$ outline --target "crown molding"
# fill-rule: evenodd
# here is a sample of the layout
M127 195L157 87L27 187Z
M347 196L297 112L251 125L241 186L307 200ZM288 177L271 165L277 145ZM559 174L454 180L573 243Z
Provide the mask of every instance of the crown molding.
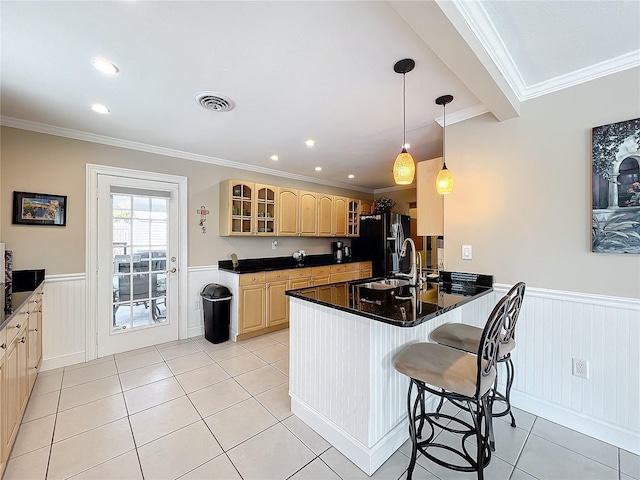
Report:
M598 78L640 66L640 50L636 50L625 54L551 79L527 87L522 97L523 101L531 99L547 94L584 83Z
M473 106L448 114L447 118L449 121L448 125L449 125L464 121L471 118L482 115L490 112L484 105L480 104L480 105ZM444 126L444 116L439 116L435 120L441 127Z
M19 119L14 117L0 116L0 124L4 126L78 140L100 144L182 159L228 167L291 179L367 193L374 193L373 189L338 182L328 181L319 182L316 178L237 162L204 155L126 140L75 130Z
M413 184L405 185L397 185L395 186L376 189L372 192L374 195L382 193L405 190L414 189L416 188L416 183L411 183Z
M519 70L486 11L480 1L453 0L453 3L460 13L469 27L489 56L520 101L526 88L526 85Z
M471 30L521 102L574 86L608 75L640 66L640 50L636 50L614 58L570 72L560 76L531 85L527 85L497 30L480 1L451 0Z

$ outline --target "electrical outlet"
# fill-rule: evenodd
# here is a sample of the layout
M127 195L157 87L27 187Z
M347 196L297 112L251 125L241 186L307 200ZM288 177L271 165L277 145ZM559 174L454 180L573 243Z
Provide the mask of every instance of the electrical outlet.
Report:
M462 259L469 260L473 259L472 258L472 246L470 245L462 245Z
M278 242L277 244L277 240L274 240L272 243L272 250L276 250L277 246Z
M197 310L201 309L200 308L200 302L201 301L197 300L196 299L194 309Z
M588 379L589 377L589 361L581 359L573 358L572 369L572 374L578 377Z

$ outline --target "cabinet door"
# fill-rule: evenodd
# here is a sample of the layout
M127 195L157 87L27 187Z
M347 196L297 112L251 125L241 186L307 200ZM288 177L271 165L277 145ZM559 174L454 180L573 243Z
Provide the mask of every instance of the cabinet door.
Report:
M288 298L285 294L289 281L282 281L269 283L266 290L267 294L267 326L281 325L288 323Z
M255 199L254 184L236 180L228 180L220 183L220 207L219 234L223 236L231 235L234 236L244 236L253 235L255 226L253 219L254 203Z
M317 220L318 216L317 203L317 194L313 192L300 191L299 194L300 198L299 202L300 206L300 236L317 236L318 234Z
M36 292L33 300L29 302L29 315L27 335L28 355L28 391L31 392L38 373L38 368L40 364L42 353L42 338L41 334L42 316L42 298L40 293Z
M278 214L277 203L277 191L276 187L259 184L255 184L256 199L254 213L255 226L253 231L259 236L276 236L276 219Z
M443 235L444 230L443 227L443 202L444 196L438 194L435 188L435 181L442 165L441 159L435 159L417 163L417 179L416 183L417 205L417 231L411 233L417 233L418 236L432 236Z
M348 228L347 237L359 237L359 225L360 205L360 201L356 199L349 199L348 204Z
M239 291L239 334L245 333L261 329L265 327L265 284L240 287Z
M5 408L3 409L5 434L3 440L4 452L9 452L18 430L20 423L23 406L26 402L27 396L26 342L25 333L25 328L21 330L8 347L5 357L4 375L5 403Z
M333 220L333 232L334 236L339 237L346 237L347 235L348 214L347 213L347 198L343 197L334 197Z
M328 237L333 235L333 195L319 194L318 199L318 235L322 237Z
M299 231L299 213L298 190L279 188L278 191L278 203L279 215L277 219L277 235L282 236L297 236Z
M360 215L369 215L373 213L373 202L368 200L361 200L360 203Z

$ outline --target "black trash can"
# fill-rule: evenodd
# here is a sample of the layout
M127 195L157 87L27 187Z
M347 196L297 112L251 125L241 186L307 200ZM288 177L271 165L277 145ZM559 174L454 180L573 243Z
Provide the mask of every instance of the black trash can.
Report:
M230 291L227 287L212 283L205 286L200 294L203 300L203 307L205 338L212 343L217 344L229 340L230 313L230 304L232 296Z

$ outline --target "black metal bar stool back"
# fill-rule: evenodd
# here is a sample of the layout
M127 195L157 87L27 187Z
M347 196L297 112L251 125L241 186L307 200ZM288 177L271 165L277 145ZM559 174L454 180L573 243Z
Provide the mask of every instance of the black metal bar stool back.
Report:
M492 411L496 400L504 402L505 408L499 412L493 411L491 416L496 417L510 415L512 428L516 426L515 418L511 410L510 394L514 379L514 368L510 353L516 347L515 338L515 329L524 297L526 286L524 282L519 282L510 289L506 296L510 299L503 332L500 337L499 353L497 362L505 364L506 372L506 384L504 394L497 389L497 376L495 381L494 396L492 400ZM431 332L430 339L434 342L471 353L476 353L482 332L481 328L459 323L447 323ZM437 409L438 413L442 406L442 401Z
M410 378L407 399L410 438L412 442L412 454L408 469L408 479L412 478L418 452L437 464L456 471L477 472L478 479L484 479L483 472L492 457L489 443L491 419L489 400L496 375L496 363L499 350L499 342L508 311L509 299L505 296L497 304L491 313L482 332L478 348L474 354L434 343L415 343L403 349L393 361L395 369ZM428 394L466 404L472 418L472 424L454 416L425 411L426 400L430 399ZM436 427L455 434L460 441L460 449L436 441ZM447 456L453 452L462 463L451 463L443 458ZM467 440L475 439L475 445ZM415 399L413 392L414 387L416 391Z

